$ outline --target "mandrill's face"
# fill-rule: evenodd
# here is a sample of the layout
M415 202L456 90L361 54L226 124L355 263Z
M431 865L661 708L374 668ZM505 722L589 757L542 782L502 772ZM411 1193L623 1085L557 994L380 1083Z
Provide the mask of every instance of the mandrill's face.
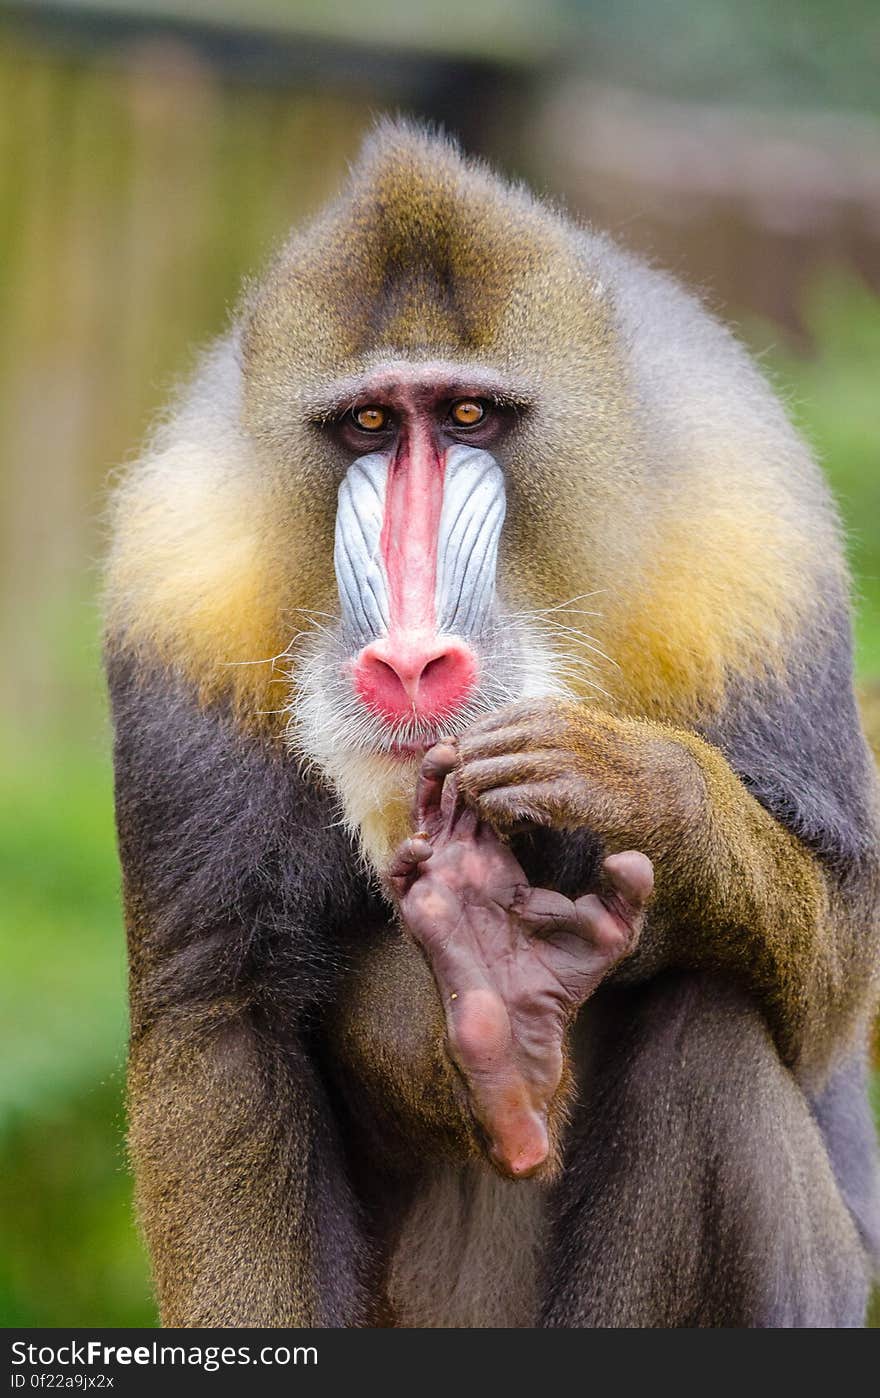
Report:
M514 396L491 371L476 367L465 371L450 365L399 361L385 364L352 381L316 429L341 465L334 525L335 613L324 613L294 651L295 694L291 730L295 744L335 780L352 821L372 846L379 822L390 836L394 820L382 822L396 791L408 803L413 769L421 755L444 733L460 732L477 716L519 697L567 693L561 658L549 643L537 617L514 609L499 584L499 551L507 509L506 458L529 418L530 405L524 395Z
M289 741L337 788L347 820L375 861L387 853L404 826L419 756L443 734L461 732L476 718L514 699L566 694L573 669L576 689L591 691L600 646L583 633L584 595L608 588L612 551L632 557L633 529L610 531L605 524L630 492L634 454L610 307L566 226L514 193L502 218L495 187L480 172L461 175L406 151L374 172L366 169L339 204L289 244L245 307L240 339L244 422L261 491L259 538L271 562L279 613L296 636L290 649Z
M335 522L334 565L339 611L337 629L312 651L321 658L325 693L311 702L329 702L336 719L336 739L348 746L404 758L420 753L445 731L457 731L478 712L553 683L552 664L532 635L528 647L498 600L497 579L499 544L506 513L506 484L499 456L529 405L512 402L492 376L475 372L463 379L437 366L399 365L367 375L325 428L351 459L339 487Z

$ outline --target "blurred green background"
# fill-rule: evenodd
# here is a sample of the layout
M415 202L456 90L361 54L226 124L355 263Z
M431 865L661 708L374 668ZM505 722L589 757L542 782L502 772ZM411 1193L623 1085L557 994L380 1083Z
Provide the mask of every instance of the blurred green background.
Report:
M466 143L695 284L755 348L826 465L844 513L857 583L859 668L864 683L880 679L880 85L880 9L873 0L832 6L819 0L588 3L575 0L432 0L420 6L383 0L371 8L304 0L55 3L0 7L0 577L0 764L0 1034L0 1323L13 1326L155 1324L144 1258L134 1227L124 1149L125 968L111 804L110 739L100 675L98 586L102 513L110 470L130 455L196 346L223 327L243 275L258 267L291 222L314 210L335 188L364 128L379 111L403 110L447 123Z

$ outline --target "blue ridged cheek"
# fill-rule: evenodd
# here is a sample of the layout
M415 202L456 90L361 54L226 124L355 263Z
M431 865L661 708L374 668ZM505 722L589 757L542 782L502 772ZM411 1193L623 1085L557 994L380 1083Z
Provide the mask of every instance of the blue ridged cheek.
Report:
M435 611L438 633L474 637L485 628L494 602L499 539L506 512L504 474L489 452L457 444L446 453L443 500L438 530ZM335 533L334 559L344 636L353 645L364 645L388 632L390 628L389 592L381 555L381 538L384 519L390 457L384 453L372 453L354 460L339 488Z
M390 456L383 453L372 453L354 460L339 487L335 532L334 561L344 635L352 642L364 644L388 631L390 622L388 592L380 550Z
M447 451L443 502L438 533L435 603L438 629L441 633L478 636L484 628L494 602L499 539L506 512L505 478L493 456L486 451L458 445Z

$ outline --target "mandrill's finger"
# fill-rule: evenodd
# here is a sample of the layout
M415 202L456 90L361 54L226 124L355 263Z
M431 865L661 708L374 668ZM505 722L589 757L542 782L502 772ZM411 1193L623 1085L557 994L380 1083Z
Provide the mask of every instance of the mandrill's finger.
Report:
M474 726L466 731L458 741L463 766L476 761L547 748L552 745L556 733L552 730L548 731L548 721L534 720L514 723L486 729Z
M634 920L641 916L653 892L654 884L653 866L647 856L637 850L627 850L607 857L602 864L603 881L606 887L599 894L613 911L617 911L629 920Z
M462 736L463 740L476 740L491 733L520 725L532 725L537 722L546 721L552 713L556 700L536 698L538 699L514 701L473 721Z
M513 909L533 933L560 931L580 932L579 917L574 903L568 898L554 890L524 885L518 890Z
M398 848L385 874L386 881L397 896L402 897L412 878L417 872L420 865L432 857L433 849L426 837L420 833L405 840Z
M512 752L489 758L470 760L463 754L463 763L459 777L459 783L466 797L472 801L489 791L554 781L559 775L563 759L557 750L531 749L523 752Z
M602 867L604 888L597 894L588 894L576 900L575 909L580 923L579 934L596 946L604 947L614 961L634 951L642 930L645 908L653 890L653 867L645 855L636 850L607 857Z
M441 804L445 780L457 765L457 750L451 741L440 741L424 755L417 783L413 813L413 819L417 830L433 834L442 821Z

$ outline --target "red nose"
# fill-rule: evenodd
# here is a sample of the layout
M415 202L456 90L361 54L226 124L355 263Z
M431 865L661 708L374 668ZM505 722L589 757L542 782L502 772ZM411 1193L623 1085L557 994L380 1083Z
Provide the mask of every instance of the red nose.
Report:
M353 666L354 685L358 695L371 710L391 722L409 718L438 719L451 715L463 705L475 685L477 674L477 660L469 647L459 641L398 635L386 637L371 643L360 652Z

